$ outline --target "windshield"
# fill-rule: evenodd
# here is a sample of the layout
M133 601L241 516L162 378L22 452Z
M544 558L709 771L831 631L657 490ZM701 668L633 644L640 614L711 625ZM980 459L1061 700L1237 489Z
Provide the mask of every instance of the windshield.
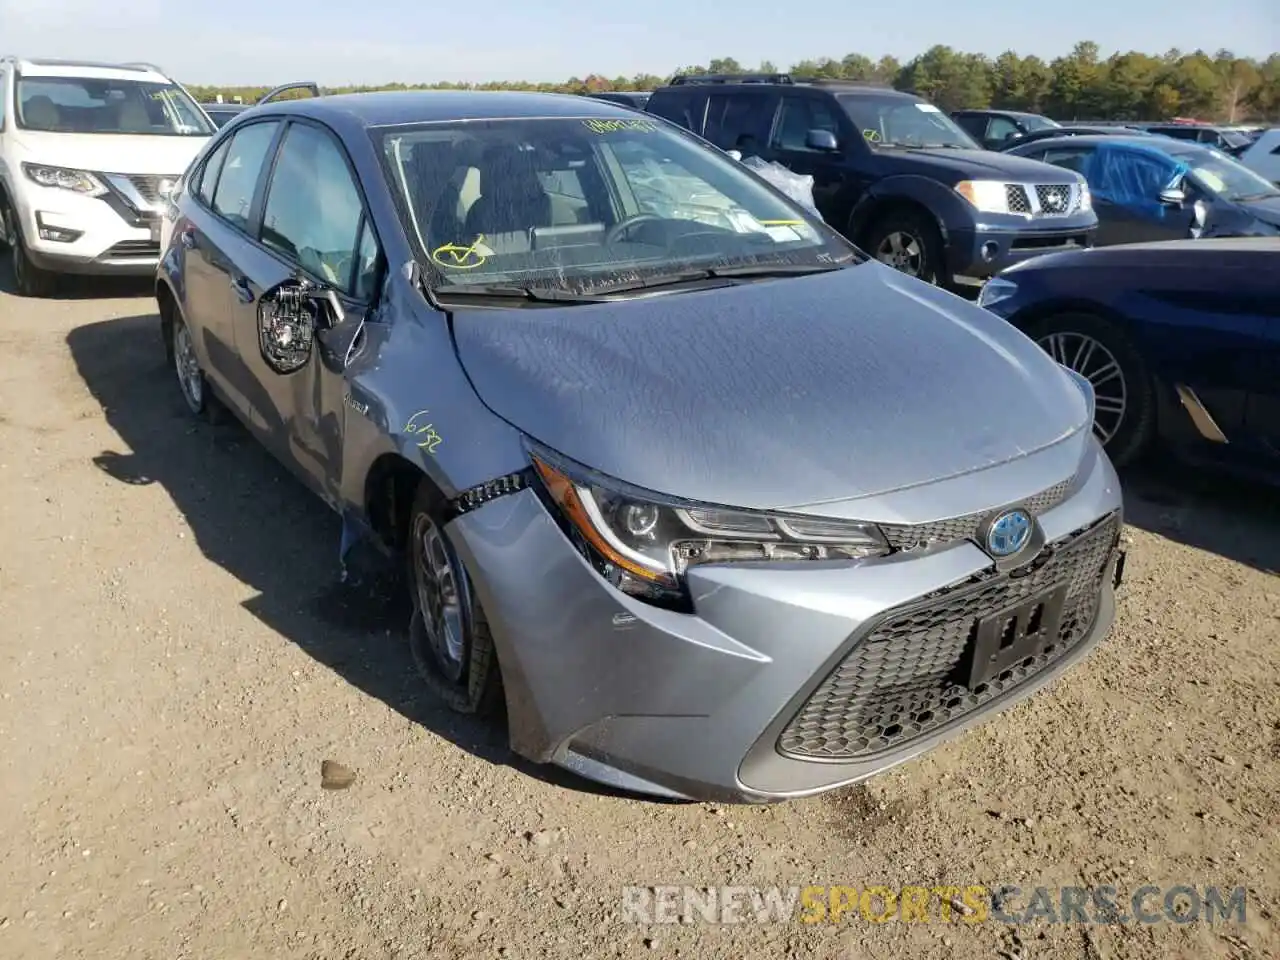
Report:
M29 130L82 134L127 134L183 136L210 136L214 129L194 101L176 84L117 79L56 77L21 77L16 86L18 125Z
M659 121L632 117L612 119L552 118L437 123L375 131L401 199L401 217L442 286L504 285L578 292L644 282L645 278L710 268L762 266L822 266L855 259L856 253L813 216L776 194L739 163Z
M1237 161L1218 151L1210 149L1193 151L1169 151L1174 158L1188 166L1191 178L1210 193L1229 201L1278 196L1280 192L1274 185Z
M981 149L976 142L939 109L931 104L898 96L870 96L865 94L849 95L837 96L840 103L868 143L875 147L946 147L970 149Z

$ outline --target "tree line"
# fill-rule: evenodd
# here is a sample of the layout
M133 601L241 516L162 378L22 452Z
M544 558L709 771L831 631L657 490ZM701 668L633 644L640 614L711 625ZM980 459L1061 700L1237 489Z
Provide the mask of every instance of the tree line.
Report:
M791 75L881 84L921 95L946 110L989 107L1042 113L1059 120L1160 120L1181 117L1230 122L1280 120L1280 52L1261 60L1236 56L1228 50L1185 52L1175 49L1158 56L1130 50L1102 58L1098 44L1086 40L1075 45L1070 54L1049 61L1008 51L994 58L937 45L904 64L889 55L876 60L861 54L801 61L789 67ZM409 83L321 88L324 93L437 89L520 90L581 94L612 91L647 91L666 84L669 78L651 74L612 77L591 74L561 82ZM268 86L194 86L188 88L201 101L240 98L249 104L268 92ZM767 61L752 69L731 58L717 58L704 65L687 65L675 73L777 73L777 65Z

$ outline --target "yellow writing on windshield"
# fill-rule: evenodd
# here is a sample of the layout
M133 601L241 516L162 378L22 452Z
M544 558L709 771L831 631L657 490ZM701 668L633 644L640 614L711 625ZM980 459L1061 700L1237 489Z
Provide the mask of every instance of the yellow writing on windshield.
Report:
M439 246L431 254L431 259L440 266L450 269L472 269L480 266L487 261L486 255L480 251L484 238L481 234L471 244L466 246L450 243Z
M584 125L593 132L599 134L626 131L653 133L659 131L659 125L651 121L636 119L592 119L583 121Z

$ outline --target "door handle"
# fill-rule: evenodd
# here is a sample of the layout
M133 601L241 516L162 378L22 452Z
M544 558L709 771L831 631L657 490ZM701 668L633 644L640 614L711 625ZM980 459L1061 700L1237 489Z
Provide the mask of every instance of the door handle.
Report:
M237 297L243 303L251 303L254 299L254 294L249 284L248 278L243 276L233 276L231 280L231 286Z
M189 230L183 230L180 234L180 241L185 248L189 250L195 249L196 245L196 239L193 231Z

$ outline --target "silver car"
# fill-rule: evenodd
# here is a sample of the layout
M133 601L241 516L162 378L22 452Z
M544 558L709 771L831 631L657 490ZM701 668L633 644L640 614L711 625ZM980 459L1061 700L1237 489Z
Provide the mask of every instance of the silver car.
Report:
M404 566L415 611L407 633L428 682L453 708L478 714L503 707L515 751L618 787L664 796L758 802L806 795L854 782L913 757L1038 688L1084 656L1109 629L1120 568L1121 488L1092 431L1092 391L992 313L874 262L740 164L674 126L598 100L550 95L434 92L340 96L265 105L227 124L203 152L172 199L157 289L162 327L184 400L195 414L228 409L345 518L342 550L365 540Z

